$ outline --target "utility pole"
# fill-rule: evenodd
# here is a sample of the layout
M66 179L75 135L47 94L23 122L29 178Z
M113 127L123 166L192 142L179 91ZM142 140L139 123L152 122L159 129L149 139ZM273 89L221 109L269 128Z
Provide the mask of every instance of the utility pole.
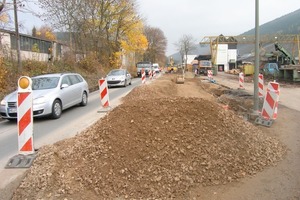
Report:
M14 7L14 11L15 27L16 43L17 58L18 64L18 71L21 72L22 72L21 53L20 55L20 40L19 31L18 24L17 9L17 5L16 0L13 0Z
M259 35L259 0L255 0L255 62L254 79L254 106L253 108L254 114L258 114L259 110L259 104L258 89L258 85L259 67L259 40L260 42Z

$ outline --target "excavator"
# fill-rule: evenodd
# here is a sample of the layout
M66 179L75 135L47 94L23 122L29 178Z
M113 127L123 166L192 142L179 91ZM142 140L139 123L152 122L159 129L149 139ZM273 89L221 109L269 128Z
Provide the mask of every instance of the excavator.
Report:
M282 46L277 42L274 45L277 53L273 53L273 57L277 57L276 58L275 62L269 62L264 65L263 69L262 69L264 74L269 75L273 75L277 74L279 78L286 80L300 81L300 65L296 63L295 58Z
M282 56L284 60L282 60L282 64L295 65L296 65L296 62L293 56L284 48L277 42L273 45L275 46L275 50L281 52L283 56Z

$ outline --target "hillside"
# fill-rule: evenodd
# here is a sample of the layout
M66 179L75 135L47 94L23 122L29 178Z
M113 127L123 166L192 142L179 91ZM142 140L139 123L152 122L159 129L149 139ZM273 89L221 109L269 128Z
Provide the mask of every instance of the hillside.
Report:
M283 34L299 34L300 30L300 9L297 10L291 13L278 18L272 21L266 23L260 26L260 34L264 35L265 34L276 34L274 33ZM240 35L254 35L255 33L255 28L254 28L250 30Z

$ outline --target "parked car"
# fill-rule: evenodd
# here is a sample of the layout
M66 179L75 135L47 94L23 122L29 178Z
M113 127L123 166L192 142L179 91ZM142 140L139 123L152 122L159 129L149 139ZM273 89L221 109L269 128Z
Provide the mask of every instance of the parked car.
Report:
M131 85L132 81L132 78L130 73L125 69L113 69L108 73L106 78L107 80L108 87L122 86L125 87L128 85Z
M33 117L50 116L55 119L60 118L62 111L70 107L77 105L86 106L88 102L89 89L87 83L81 75L74 73L60 73L55 74L49 74L32 77L32 85L33 107ZM1 102L0 107L0 114L2 118L10 120L17 119L17 96L18 92L14 91L6 96Z

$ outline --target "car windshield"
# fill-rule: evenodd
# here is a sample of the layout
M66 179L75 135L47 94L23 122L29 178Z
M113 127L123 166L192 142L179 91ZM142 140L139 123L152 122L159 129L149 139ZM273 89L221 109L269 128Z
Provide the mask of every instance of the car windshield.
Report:
M109 72L111 73L107 74L111 76L118 75L124 75L125 73L125 71L123 70L114 70L112 71Z
M137 63L137 68L151 68L151 64L149 63L139 63L138 65Z
M42 90L56 88L58 84L59 80L59 77L42 77L38 78L33 78L32 81L32 89L35 90Z
M207 61L201 61L200 64L202 66L211 66L211 62Z

